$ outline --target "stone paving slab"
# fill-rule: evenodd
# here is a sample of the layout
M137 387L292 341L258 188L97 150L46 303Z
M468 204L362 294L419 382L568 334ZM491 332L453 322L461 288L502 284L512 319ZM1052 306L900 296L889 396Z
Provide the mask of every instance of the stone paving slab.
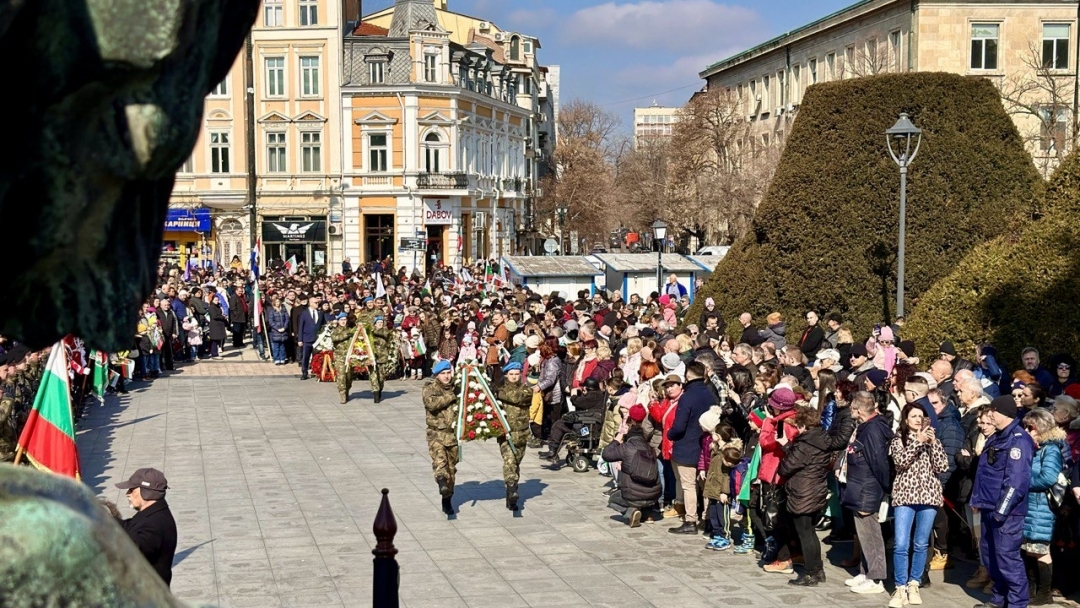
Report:
M542 468L533 449L526 454L521 475L522 512L516 517L504 508L501 462L495 441L464 444L454 500L460 514L450 522L441 514L427 450L419 382L388 382L381 405L372 403L366 382L356 382L351 403L339 406L335 386L297 379L295 366L214 361L191 366L211 371L228 366L257 366L294 375L224 376L179 370L150 383L133 383L130 393L92 408L78 429L85 482L131 515L122 491L112 487L139 467L158 466L170 480L168 499L178 523L179 543L172 589L183 601L227 607L370 606L373 524L382 488L388 488L397 523L402 605L411 608L545 606L647 607L746 606L884 606L888 597L851 595L841 583L848 573L827 565L828 584L802 591L785 584L788 576L763 573L752 557L706 551L704 537L669 535L670 521L629 530L607 506L602 492L608 479L595 474ZM945 608L972 606L986 598L961 586L974 568L962 563L957 569L932 573L934 586L923 593L926 603ZM849 543L829 552L833 563L846 556Z

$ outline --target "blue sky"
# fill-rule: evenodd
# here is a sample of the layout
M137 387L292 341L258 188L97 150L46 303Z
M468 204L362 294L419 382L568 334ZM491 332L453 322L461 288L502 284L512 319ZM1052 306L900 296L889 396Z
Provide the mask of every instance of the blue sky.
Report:
M654 99L662 105L682 105L703 83L696 74L711 63L854 3L850 0L449 0L449 10L487 19L504 29L533 35L541 39L540 62L562 65L562 101L580 97L602 104L618 113L627 126L635 106L649 106ZM392 4L394 0L366 0L364 10L365 14Z

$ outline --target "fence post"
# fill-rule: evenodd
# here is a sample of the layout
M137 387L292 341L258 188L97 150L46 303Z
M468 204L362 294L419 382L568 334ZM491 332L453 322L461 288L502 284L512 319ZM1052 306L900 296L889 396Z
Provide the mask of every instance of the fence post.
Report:
M398 551L392 543L397 531L397 524L388 497L389 490L385 488L382 491L382 500L374 521L373 530L377 543L373 551L373 608L399 608L399 567L395 557Z

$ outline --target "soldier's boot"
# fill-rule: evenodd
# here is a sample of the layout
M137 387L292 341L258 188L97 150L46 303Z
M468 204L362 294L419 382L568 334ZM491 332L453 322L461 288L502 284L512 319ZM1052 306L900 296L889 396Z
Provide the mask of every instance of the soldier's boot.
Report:
M377 404L378 403L380 403L381 399L381 391L377 390L373 390L373 402Z
M342 404L346 404L348 400L348 396L347 392L343 391L339 391L340 403Z
M519 510L518 502L519 498L518 487L518 483L506 483L506 505L508 509L515 512Z
M452 504L452 496L444 496L442 499L442 510L447 516L451 516L455 514L455 511Z
M446 497L450 497L453 493L453 489L449 485L448 479L443 476L438 476L436 479L439 488L439 492L441 496Z

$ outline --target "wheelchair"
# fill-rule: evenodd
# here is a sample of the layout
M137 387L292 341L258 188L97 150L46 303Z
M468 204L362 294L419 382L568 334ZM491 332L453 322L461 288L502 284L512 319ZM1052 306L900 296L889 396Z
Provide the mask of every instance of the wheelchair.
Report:
M597 462L600 456L599 442L602 429L604 412L572 412L575 418L574 420L566 420L572 424L573 432L565 435L562 441L562 446L567 446L567 454L565 461L575 472L582 473L587 471L591 465Z

